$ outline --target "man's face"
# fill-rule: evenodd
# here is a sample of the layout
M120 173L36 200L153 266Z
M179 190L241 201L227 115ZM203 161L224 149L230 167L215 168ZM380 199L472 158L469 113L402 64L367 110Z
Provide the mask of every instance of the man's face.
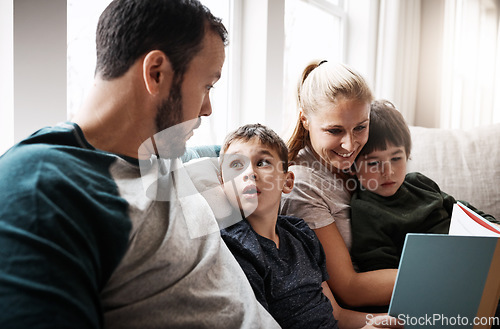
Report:
M209 91L220 78L222 68L225 58L224 45L222 40L218 34L209 30L204 37L202 49L191 61L188 65L188 68L183 77L182 83L174 83L171 87L169 95L166 100L161 103L157 111L156 124L159 136L155 136L155 140L159 139L163 142L157 144L160 155L170 158L182 155L185 151L185 143L193 134L193 130L199 127L200 121L199 117L204 116L209 116L212 112Z

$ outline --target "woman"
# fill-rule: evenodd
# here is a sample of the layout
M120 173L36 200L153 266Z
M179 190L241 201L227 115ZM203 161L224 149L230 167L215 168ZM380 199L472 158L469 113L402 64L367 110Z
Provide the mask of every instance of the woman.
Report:
M295 173L295 185L291 193L283 196L281 213L303 218L314 231L320 240L326 253L328 273L330 277L328 283L338 302L343 306L356 307L389 305L397 270L383 270L361 273L356 272L350 258L351 237L349 213L350 191L354 190L356 181L349 175L349 170L368 138L370 106L373 96L365 80L357 72L342 64L334 64L324 61L317 64L310 64L303 72L298 98L300 112L294 132L288 142L289 152L289 159L293 165L289 169Z

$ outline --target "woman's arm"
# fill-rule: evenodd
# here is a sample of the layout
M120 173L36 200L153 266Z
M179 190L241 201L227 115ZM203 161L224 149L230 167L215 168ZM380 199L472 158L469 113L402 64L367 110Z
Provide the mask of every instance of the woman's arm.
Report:
M388 305L390 301L397 272L395 269L389 269L358 273L354 270L349 253L342 237L339 232L335 223L332 223L324 227L314 230L317 236L321 242L326 255L326 260L327 270L330 277L328 284L336 298L344 305L354 307L372 305Z

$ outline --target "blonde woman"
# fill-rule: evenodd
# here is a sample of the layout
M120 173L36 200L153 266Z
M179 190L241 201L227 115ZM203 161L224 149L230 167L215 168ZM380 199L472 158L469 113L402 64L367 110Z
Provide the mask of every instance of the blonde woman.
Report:
M351 192L355 189L356 180L349 174L349 170L368 138L369 128L370 104L373 98L371 91L363 77L348 66L324 61L308 65L304 70L298 92L299 115L294 132L288 142L289 152L290 170L295 173L295 186L291 193L283 196L281 213L303 218L315 232L321 242L326 254L328 272L330 277L328 283L340 305L351 307L382 306L389 304L397 271L393 269L360 273L356 272L350 257L351 237L349 211Z

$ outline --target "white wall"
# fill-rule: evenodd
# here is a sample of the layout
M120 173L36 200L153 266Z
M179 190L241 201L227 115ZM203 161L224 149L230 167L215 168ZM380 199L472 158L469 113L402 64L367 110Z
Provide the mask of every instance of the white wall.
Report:
M14 17L13 21L14 33L13 43L14 49L14 114L13 119L14 135L14 143L44 126L53 125L66 119L66 0L14 0Z
M14 61L13 54L13 0L1 0L0 3L0 86L0 130L1 134L0 143L0 154L3 154L6 149L14 143L14 129L13 125L14 117L14 96L13 81L14 77L13 66Z

